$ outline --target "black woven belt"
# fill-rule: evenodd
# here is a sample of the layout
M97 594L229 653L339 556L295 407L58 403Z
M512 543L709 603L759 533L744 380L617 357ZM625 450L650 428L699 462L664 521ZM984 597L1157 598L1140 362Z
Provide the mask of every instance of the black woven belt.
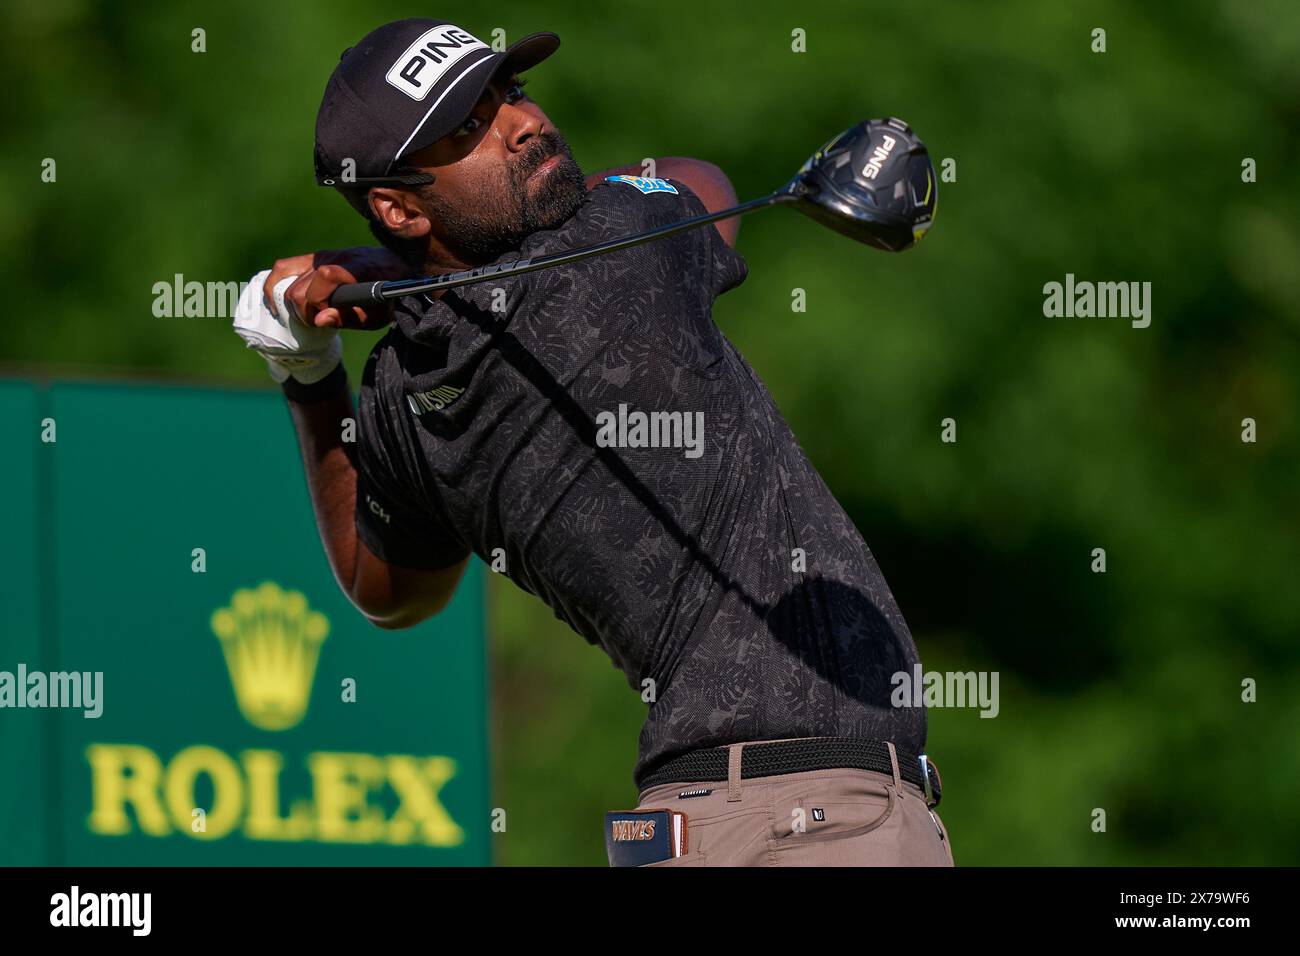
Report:
M822 737L786 741L746 743L741 753L741 779L835 769L858 769L893 775L888 748L884 742L861 738ZM638 783L642 791L667 783L721 782L728 779L728 746L689 751L660 765ZM926 792L925 770L930 782L928 802L937 807L941 794L941 782L936 768L924 757L896 750L901 778Z

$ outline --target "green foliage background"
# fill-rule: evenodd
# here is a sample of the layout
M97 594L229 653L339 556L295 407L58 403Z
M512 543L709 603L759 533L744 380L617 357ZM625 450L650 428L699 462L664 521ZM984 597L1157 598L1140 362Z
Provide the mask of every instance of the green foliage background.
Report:
M10 303L0 354L10 370L126 372L263 385L264 370L218 319L154 319L152 285L173 277L240 281L281 255L370 241L345 203L312 185L310 158L315 106L338 53L380 22L416 14L452 18L480 35L556 30L564 46L530 77L530 88L589 170L665 155L697 155L722 165L744 199L771 190L832 134L866 116L902 115L959 174L943 186L936 228L919 248L896 258L857 247L786 212L748 218L738 244L752 268L747 283L718 302L714 317L764 377L807 451L864 533L910 622L927 669L999 671L1002 712L989 721L972 710L932 710L930 750L945 774L944 808L959 864L1296 863L1300 653L1297 373L1300 369L1300 9L1292 2L1001 2L500 3L462 7L393 2L102 3L43 0L6 5L0 43L4 103L0 251ZM497 803L509 813L497 858L505 864L603 863L599 814L634 801L630 773L643 704L607 662L529 597L496 583L492 601ZM1081 279L1151 281L1154 321L1044 319L1041 288L1069 272ZM372 340L355 334L347 347L355 371ZM940 419L957 419L958 444L939 442ZM1258 420L1258 443L1241 443L1242 418ZM1107 574L1089 572L1094 547L1107 549ZM39 181L43 158L57 160L57 184ZM192 28L207 30L207 53L190 52ZM1241 182L1242 158L1257 160L1258 183ZM1259 703L1242 703L1241 682L1258 680ZM1091 832L1092 809L1107 810L1107 833ZM793 288L807 290L807 313L791 312ZM792 29L806 30L807 53L791 53ZM1106 53L1090 51L1095 27L1107 30Z

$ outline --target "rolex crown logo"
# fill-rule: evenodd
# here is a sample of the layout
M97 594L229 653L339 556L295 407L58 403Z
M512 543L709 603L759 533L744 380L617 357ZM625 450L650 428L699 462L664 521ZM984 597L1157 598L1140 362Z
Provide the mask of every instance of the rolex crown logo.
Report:
M329 633L329 622L322 613L310 609L303 593L286 590L269 581L254 589L239 589L228 606L215 610L210 621L212 630L220 640L240 711L251 724L265 730L286 730L301 721L307 709L321 645Z

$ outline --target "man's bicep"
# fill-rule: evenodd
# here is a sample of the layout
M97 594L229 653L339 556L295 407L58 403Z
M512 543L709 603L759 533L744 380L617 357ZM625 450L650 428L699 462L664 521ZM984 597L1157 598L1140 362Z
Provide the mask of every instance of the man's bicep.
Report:
M357 564L352 593L355 604L377 626L388 628L407 628L441 611L449 601L467 565L469 550L427 511L387 492L386 487L368 474L370 468L359 468L356 500Z
M356 502L356 524L358 538L379 558L390 564L413 570L437 571L463 561L470 550L440 521L423 509L390 492L366 472L364 465L358 471Z
M438 570L459 563L470 552L435 507L442 503L428 501L419 480L419 457L422 452L417 440L397 429L402 420L390 417L391 403L377 383L378 361L373 353L364 373L358 410L357 446L354 461L356 472L355 520L358 538L377 556L390 564L417 570Z

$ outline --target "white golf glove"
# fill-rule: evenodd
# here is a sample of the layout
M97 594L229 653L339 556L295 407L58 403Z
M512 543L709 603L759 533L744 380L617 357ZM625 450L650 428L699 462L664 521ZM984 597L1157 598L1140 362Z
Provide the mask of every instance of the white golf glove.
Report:
M284 294L297 277L288 277L280 281L273 289L274 311L267 307L263 294L263 287L270 270L264 270L250 280L237 305L233 323L235 332L252 348L266 359L272 379L281 384L291 376L299 383L309 385L324 379L341 363L342 346L336 329L316 328L301 321Z

